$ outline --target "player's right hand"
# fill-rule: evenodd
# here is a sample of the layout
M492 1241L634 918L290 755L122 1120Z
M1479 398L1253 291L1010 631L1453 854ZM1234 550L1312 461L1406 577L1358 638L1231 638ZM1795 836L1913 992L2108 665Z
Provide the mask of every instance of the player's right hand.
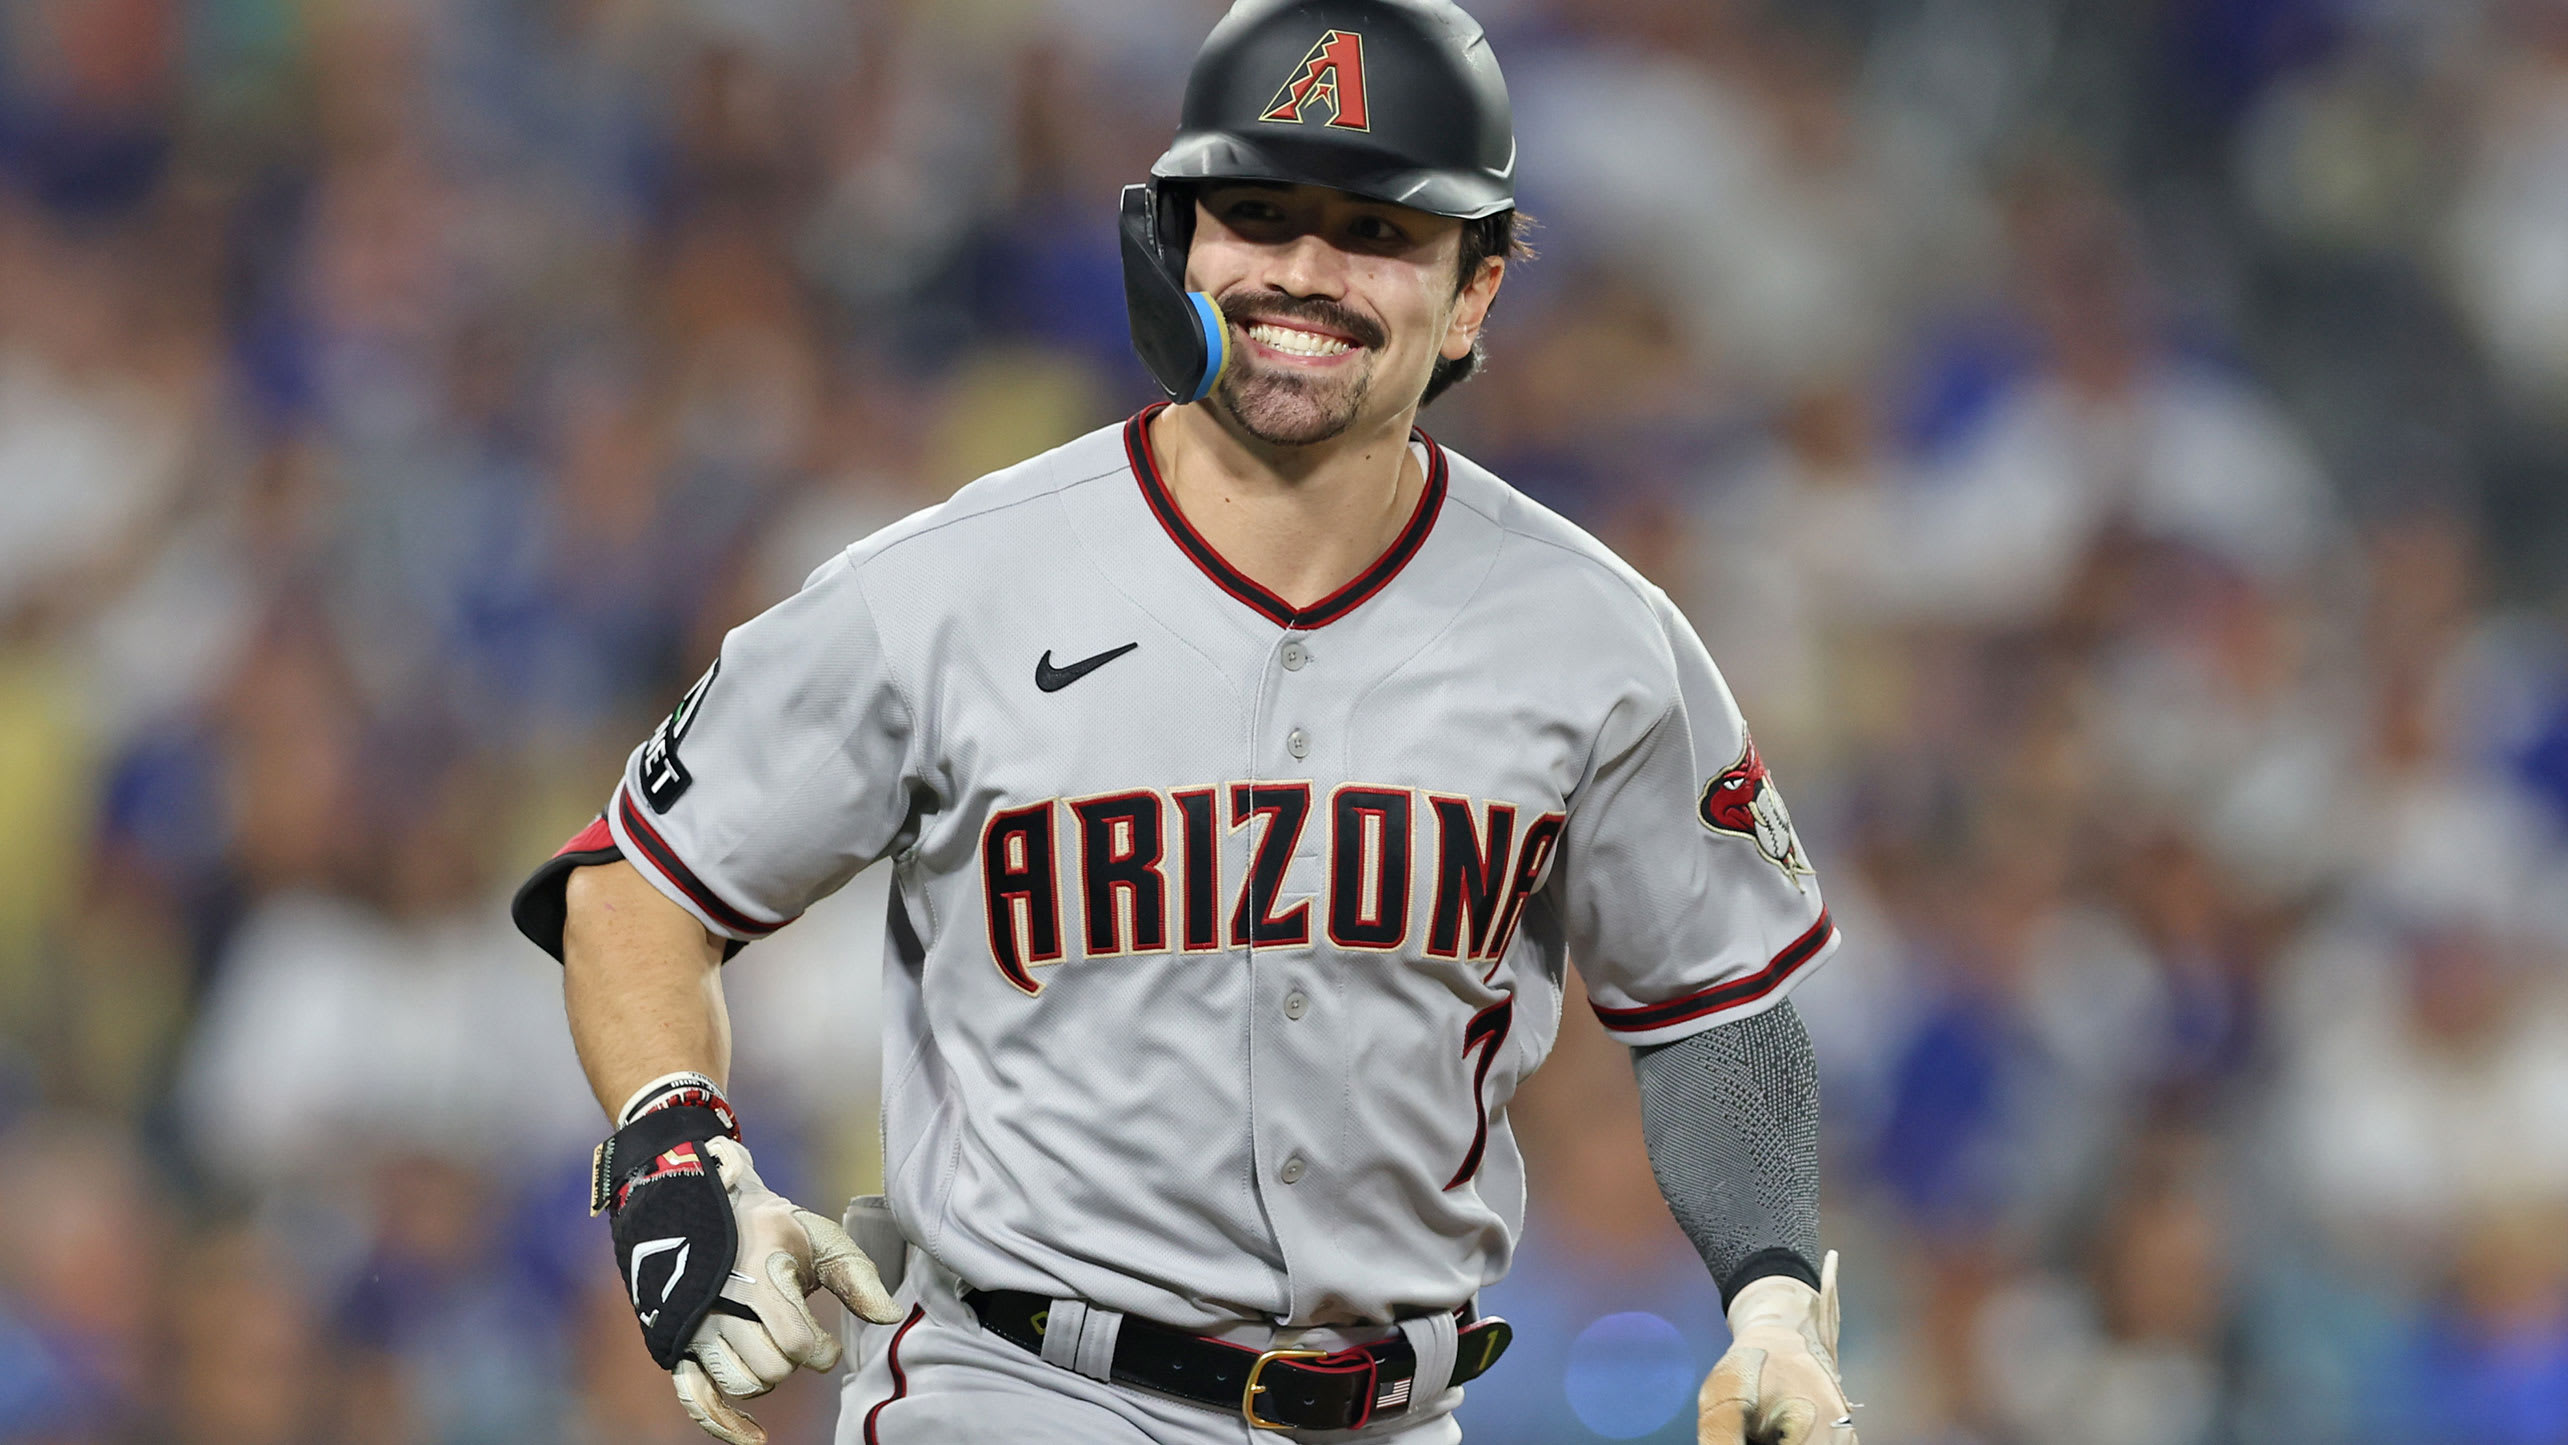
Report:
M1698 1445L1858 1445L1850 1410L1837 1367L1837 1255L1831 1250L1825 1258L1817 1291L1798 1279L1778 1275L1755 1280L1740 1290L1727 1311L1733 1339L1699 1393Z
M867 1320L890 1324L899 1314L874 1265L835 1222L793 1205L761 1182L718 1085L702 1074L680 1072L646 1084L622 1110L620 1128L598 1151L593 1177L592 1208L609 1214L618 1267L653 1360L671 1372L680 1403L705 1430L732 1445L765 1445L766 1433L733 1402L767 1392L798 1368L830 1370L841 1355L837 1339L810 1311L805 1296L822 1286Z
M680 1402L704 1430L731 1445L764 1445L764 1430L733 1402L766 1393L799 1368L830 1371L841 1356L836 1334L816 1321L804 1298L816 1287L825 1288L855 1313L875 1323L892 1323L901 1317L875 1266L834 1221L795 1205L762 1184L745 1146L724 1136L705 1142L730 1201L739 1236L736 1260L715 1304L694 1333L672 1376Z

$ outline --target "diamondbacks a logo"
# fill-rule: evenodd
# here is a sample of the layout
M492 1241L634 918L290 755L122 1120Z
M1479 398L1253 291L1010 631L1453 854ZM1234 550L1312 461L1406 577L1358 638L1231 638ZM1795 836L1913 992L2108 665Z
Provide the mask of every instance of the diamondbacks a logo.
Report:
M1313 106L1324 108L1328 127L1362 131L1369 129L1362 37L1356 32L1332 29L1326 32L1279 89L1261 121L1302 124Z
M1788 811L1751 737L1744 739L1740 758L1708 782L1699 801L1698 815L1707 828L1750 839L1763 855L1799 887L1814 872L1806 859Z

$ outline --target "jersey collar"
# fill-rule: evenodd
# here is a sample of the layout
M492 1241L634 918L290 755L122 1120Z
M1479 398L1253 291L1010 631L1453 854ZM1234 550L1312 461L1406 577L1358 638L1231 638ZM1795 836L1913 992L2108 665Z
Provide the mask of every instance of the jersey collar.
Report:
M1448 489L1446 454L1426 433L1413 428L1411 435L1424 446L1427 457L1425 486L1409 521L1381 555L1347 584L1307 607L1298 609L1230 564L1186 519L1159 473L1148 437L1148 422L1170 404L1162 402L1144 409L1126 422L1125 443L1131 469L1152 512L1173 541L1217 586L1283 628L1301 630L1317 629L1344 616L1383 589L1418 552L1433 529Z

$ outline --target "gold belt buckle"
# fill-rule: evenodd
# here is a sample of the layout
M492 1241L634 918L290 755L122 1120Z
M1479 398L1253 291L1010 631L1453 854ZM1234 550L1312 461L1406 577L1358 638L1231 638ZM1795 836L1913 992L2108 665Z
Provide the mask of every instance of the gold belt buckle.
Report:
M1330 1352L1304 1349L1270 1349L1260 1353L1249 1370L1242 1397L1241 1408L1243 1415L1252 1428L1260 1430L1287 1430L1299 1428L1288 1423L1273 1421L1260 1416L1256 1398L1269 1387L1260 1382L1262 1373L1269 1364L1278 1360L1305 1360L1325 1358Z

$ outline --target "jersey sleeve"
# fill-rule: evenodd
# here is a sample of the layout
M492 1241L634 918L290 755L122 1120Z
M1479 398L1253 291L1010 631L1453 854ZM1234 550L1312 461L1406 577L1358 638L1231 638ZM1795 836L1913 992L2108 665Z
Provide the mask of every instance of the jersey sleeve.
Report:
M559 959L566 878L578 866L621 856L708 929L737 946L772 933L899 844L912 822L914 718L883 645L859 570L843 555L814 574L799 593L729 633L714 664L632 754L601 819L577 835L522 887L512 908L521 930Z
M1769 1008L1833 949L1837 936L1793 823L1724 680L1689 624L1662 595L1653 598L1666 648L1662 681L1620 700L1600 735L1591 775L1572 801L1552 886L1570 947L1599 1018L1616 1037L1632 1045L1663 1043Z

